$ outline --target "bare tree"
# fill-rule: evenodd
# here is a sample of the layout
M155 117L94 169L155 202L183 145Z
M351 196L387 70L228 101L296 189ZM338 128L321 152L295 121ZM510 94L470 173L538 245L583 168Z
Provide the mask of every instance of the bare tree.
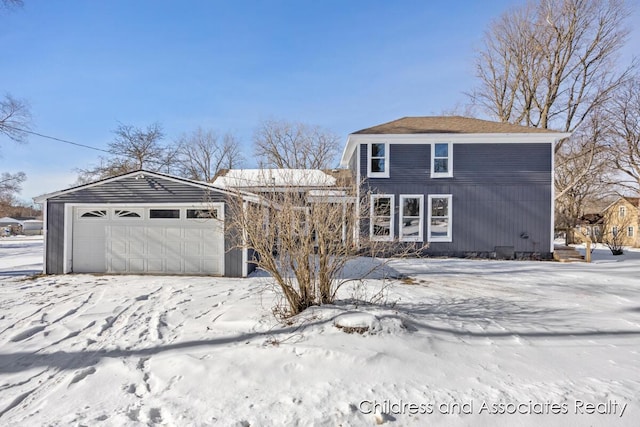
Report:
M320 127L298 122L290 122L282 120L269 120L262 123L254 133L254 152L262 167L297 169L327 169L333 167L335 160L340 148L339 138L331 132Z
M24 4L23 0L1 0L0 3L0 10L5 9L9 10L15 8L22 7Z
M227 218L228 232L234 236L241 236L242 246L252 249L256 255L253 261L257 267L269 273L281 291L285 304L274 309L276 313L286 317L298 314L310 306L334 303L339 290L347 283L362 280L370 274L383 268L388 261L374 258L380 254L393 252L395 257L400 257L418 254L425 247L420 243L376 241L369 238L368 226L358 227L369 220L367 198L363 196L360 204L355 197L355 187L302 191L293 176L290 185L248 197L242 192L231 198L229 205L230 214ZM358 257L369 257L373 260L364 268L347 272L348 265Z
M17 142L25 142L27 135L24 131L29 130L31 121L31 115L28 105L25 101L14 98L9 94L5 94L3 99L0 100L0 133Z
M141 169L156 171L166 171L175 160L175 153L160 142L165 137L162 128L158 123L154 123L145 130L129 125L120 124L114 131L115 137L109 145L110 156L100 158L100 165L85 169L78 169L79 174L78 182L83 183Z
M238 167L244 160L241 153L239 141L232 134L226 134L221 138L212 130L205 130L199 128L192 133L183 135L178 141L178 167L180 175L190 179L211 182L218 171L223 168L230 169Z
M507 12L494 22L485 36L484 45L476 61L477 74L481 85L472 95L473 100L501 121L543 128L550 128L570 132L578 128L596 108L600 107L624 81L630 69L619 71L616 61L619 52L627 40L628 31L623 25L629 11L622 0L538 0ZM562 147L562 142L557 145L557 151Z
M0 176L0 197L4 198L11 197L15 194L20 192L22 183L26 180L26 174L23 172L18 172L13 174L4 172Z
M619 185L631 189L636 192L640 192L640 75L636 75L628 80L612 102L609 112L611 123L610 129L612 140L611 146L612 150L612 161L616 170L622 173L623 178L618 181Z

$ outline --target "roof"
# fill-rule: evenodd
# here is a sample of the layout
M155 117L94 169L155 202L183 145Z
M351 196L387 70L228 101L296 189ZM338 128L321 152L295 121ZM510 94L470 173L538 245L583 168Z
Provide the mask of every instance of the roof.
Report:
M623 200L632 205L639 208L640 210L640 197L635 197L621 196L611 203L605 208L601 212L606 212L613 207L616 206Z
M567 138L572 134L552 130L491 121L459 116L425 116L423 117L406 117L354 132L349 135L340 162L341 168L346 168L358 144L385 141L388 136L393 136L393 140L399 143L409 143L422 144L440 141L472 143L495 143L499 142L508 143L554 143L562 139Z
M225 189L219 188L214 185L205 182L197 181L171 175L141 169L134 171L111 177L85 184L50 193L45 194L32 198L37 203L43 203L48 199L61 195L74 192L83 189L103 184L108 182L115 181L132 176L138 175L142 177L149 176L166 179L201 188L210 189L228 193Z
M488 133L492 134L499 133L558 133L555 131L547 129L530 127L500 122L496 122L459 116L427 116L423 117L405 117L389 122L354 132L354 134L405 134L458 133L467 134Z
M328 187L336 185L336 178L320 170L312 169L230 169L219 174L213 182L213 185L223 188L232 188L295 187Z

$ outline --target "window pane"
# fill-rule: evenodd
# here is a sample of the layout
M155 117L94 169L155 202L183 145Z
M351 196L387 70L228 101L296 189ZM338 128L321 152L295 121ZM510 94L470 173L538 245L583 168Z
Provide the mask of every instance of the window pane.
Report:
M128 210L116 210L115 213L116 217L121 218L141 218L140 214L136 212Z
M384 157L385 155L385 144L372 144L371 147L371 157Z
M415 198L411 198L409 199L404 199L402 206L402 216L420 216L420 204L419 199Z
M384 197L379 198L374 198L374 215L379 216L385 216L390 217L391 213L390 198Z
M431 223L431 237L447 237L448 231L449 222L448 218L432 218Z
M187 219L200 219L217 218L217 209L187 209Z
M432 206L431 215L435 217L444 217L448 216L448 198L432 198Z
M175 219L180 218L180 209L151 209L150 212L149 217L153 219Z
M390 236L390 232L389 219L386 219L378 218L374 224L373 229L374 236Z
M435 160L434 158L434 172L437 173L447 173L448 171L448 159L444 158L445 159L440 159L436 158Z
M385 164L384 159L380 158L381 159L371 159L371 172L385 172Z
M435 151L435 156L436 158L443 157L448 157L448 144L435 144L434 153Z
M402 237L418 237L420 234L420 218L404 218L402 225Z
M81 215L82 218L103 218L107 216L107 214L106 210L96 210L94 211L90 211L86 212Z

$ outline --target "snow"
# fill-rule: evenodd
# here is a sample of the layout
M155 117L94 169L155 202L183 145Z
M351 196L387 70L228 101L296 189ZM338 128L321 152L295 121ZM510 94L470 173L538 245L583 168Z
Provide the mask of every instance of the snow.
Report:
M593 264L449 259L394 260L386 267L387 279L379 276L341 288L341 304L311 308L290 322L279 323L270 309L278 298L264 273L245 279L198 277L84 275L31 276L42 268L42 238L0 239L0 425L73 425L136 426L140 425L305 426L422 426L426 425L533 426L636 426L640 410L640 251L629 251L619 258L608 255L606 249L596 248Z
M212 184L217 187L226 189L231 188L270 187L286 187L290 186L303 187L332 187L336 185L336 179L330 175L321 170L305 169L230 169L225 174L216 178Z

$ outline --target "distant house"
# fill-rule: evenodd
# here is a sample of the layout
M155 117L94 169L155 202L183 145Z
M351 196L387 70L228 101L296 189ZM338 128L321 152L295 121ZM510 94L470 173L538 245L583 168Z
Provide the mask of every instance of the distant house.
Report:
M592 242L602 242L603 226L603 215L599 213L590 213L584 215L580 217L576 226L577 230L582 234L591 238Z
M640 198L636 197L621 197L605 208L602 214L603 218L603 235L617 236L621 232L621 240L622 246L640 247L640 236L638 236L638 232L640 225L639 218L640 202Z
M341 159L341 166L350 169L358 185L358 195L369 207L369 218L363 220L360 228L374 240L428 243L427 254L452 256L525 257L531 256L550 257L553 251L554 211L553 157L555 143L571 134L456 116L452 117L408 117L368 128L350 134Z

